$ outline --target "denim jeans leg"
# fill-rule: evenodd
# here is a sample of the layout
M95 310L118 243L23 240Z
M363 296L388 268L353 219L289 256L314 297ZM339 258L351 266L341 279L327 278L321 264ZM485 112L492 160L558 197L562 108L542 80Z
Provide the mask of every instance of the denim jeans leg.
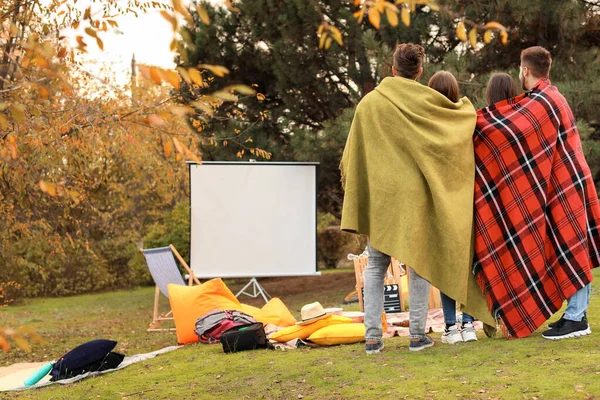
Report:
M450 325L456 325L456 304L455 300L440 292L445 324Z
M364 283L364 296L363 300L364 310L364 321L366 329L365 340L378 340L382 338L382 317L384 298L384 281L386 273L390 263L391 257L383 253L372 247L369 242L368 249L369 255L368 260L368 264L365 270Z
M585 312L587 309L590 301L591 287L591 283L578 290L573 296L571 296L567 301L567 307L565 311L565 319L575 321L581 321Z
M472 316L468 314L463 312L462 315L462 322L463 324L468 323L473 323L476 319Z
M417 338L425 336L425 331L428 312L428 304L430 289L430 283L421 277L411 268L409 268L409 289L410 317L409 315L410 325L409 330L410 338Z

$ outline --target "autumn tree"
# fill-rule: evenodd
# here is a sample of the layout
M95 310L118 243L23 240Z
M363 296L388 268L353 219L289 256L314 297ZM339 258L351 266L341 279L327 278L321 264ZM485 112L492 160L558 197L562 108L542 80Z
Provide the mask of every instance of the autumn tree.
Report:
M424 45L431 62L439 62L456 47L488 45L497 49L507 38L503 25L479 17L465 20L460 13L433 1L367 1L327 0L300 2L289 0L279 2L242 0L235 3L235 9L203 2L191 3L189 10L195 24L183 27L182 41L194 43L180 52L180 61L192 64L202 61L227 66L231 73L214 82L217 87L242 82L254 85L260 93L260 99L248 97L221 107L215 117L203 123L202 128L211 132L217 138L227 137L232 130L243 129L225 116L241 112L260 122L244 129L257 145L268 149L276 160L309 160L321 162L319 189L319 209L339 216L341 197L338 167L340 151L346 136L331 135L330 129L341 116L345 109L351 108L386 76L391 74L391 52L397 42L414 42ZM230 160L238 158L238 152L224 147L202 146L202 154L208 159ZM480 39L473 39L473 35L496 36L489 44ZM330 141L333 137L338 137L334 146Z
M0 3L0 220L0 296L6 302L8 290L29 296L70 294L131 285L140 281L141 273L129 264L146 230L186 196L185 160L201 160L200 152L238 158L308 157L309 142L294 133L309 134L332 166L339 146L321 133L331 128L336 138L344 133L344 123L330 122L375 86L386 69L385 59L392 43L400 37L423 42L441 57L445 47L433 36L421 41L419 31L427 32L438 12L451 16L452 22L440 28L452 32L447 47L468 41L474 50L478 45L472 33L494 31L504 43L507 33L503 26L463 19L448 8L429 0L396 2L382 0L314 2L224 2L223 8L213 9L207 4L196 4L188 10L180 0L161 2L131 0L124 2L93 0L83 6L63 0L11 0ZM79 57L91 46L104 47L103 36L118 27L117 15L144 12L154 7L173 26L172 48L179 50L178 67L174 70L141 64L129 91L111 84L103 77L93 76L83 68ZM230 47L212 46L202 34L230 41ZM27 329L10 331L16 338L29 334ZM332 185L338 179L334 172L325 180ZM239 53L248 61L248 66L238 64ZM329 196L330 207L336 208L335 196ZM72 44L64 33L73 29Z

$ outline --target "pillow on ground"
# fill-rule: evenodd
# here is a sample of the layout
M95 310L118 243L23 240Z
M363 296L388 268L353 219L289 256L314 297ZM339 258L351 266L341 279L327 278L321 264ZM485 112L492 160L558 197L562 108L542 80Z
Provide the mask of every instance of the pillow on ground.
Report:
M258 322L262 322L264 324L271 324L283 327L287 327L295 324L296 320L282 301L278 298L272 298L268 303L264 305L260 311L252 315Z
M350 323L348 324L340 324L327 326L318 330L309 336L308 340L321 345L327 345L348 344L361 342L365 340L365 325L362 323Z
M260 310L260 309L256 307L246 304L242 303L241 306L241 311L255 318L254 315L261 311Z
M57 378L63 371L79 369L89 364L103 359L114 349L117 344L116 341L101 339L97 339L85 343L76 347L64 355L54 364L51 372L50 373L53 377Z
M353 323L352 319L344 317L332 315L322 319L318 320L313 323L305 325L294 325L274 333L269 338L278 342L286 342L295 339L307 339L312 334L318 330L331 325Z
M241 306L238 300L220 278L216 278L208 281L198 286L187 286L172 284L168 285L169 298L176 329L178 343L183 344L197 342L199 339L195 332L195 324L197 319L211 311L216 310L240 310Z

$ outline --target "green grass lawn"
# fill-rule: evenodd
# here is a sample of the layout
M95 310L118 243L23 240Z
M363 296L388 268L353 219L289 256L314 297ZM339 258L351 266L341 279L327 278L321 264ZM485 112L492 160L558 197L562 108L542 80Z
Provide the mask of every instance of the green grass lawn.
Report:
M408 352L408 338L387 338L385 350L381 354L366 357L363 344L283 351L261 350L225 355L220 346L195 344L115 372L64 387L56 385L48 388L4 395L10 398L55 399L180 399L195 398L218 399L311 399L407 398L439 399L600 399L600 286L595 281L588 315L593 334L587 337L554 342L543 339L540 330L527 338L518 340L488 339L481 333L478 342L451 346L439 343L439 334L433 334L437 346L418 353ZM175 335L167 333L149 333L145 331L151 316L154 288L54 299L35 299L20 305L0 309L0 326L34 325L47 340L47 344L35 347L30 355L17 349L8 354L0 354L0 366L19 361L45 361L57 358L76 345L95 338L110 338L119 342L116 350L128 355L155 350L176 343ZM304 298L298 295L283 299L296 315L303 303L320 300L325 307L339 306L341 298L350 290L344 286L333 293L319 293L317 287ZM600 269L594 272L596 278L600 278Z

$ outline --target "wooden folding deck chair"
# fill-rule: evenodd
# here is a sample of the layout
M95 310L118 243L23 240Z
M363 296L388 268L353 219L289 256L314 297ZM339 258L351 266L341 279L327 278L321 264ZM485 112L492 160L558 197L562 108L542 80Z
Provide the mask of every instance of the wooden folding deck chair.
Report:
M156 327L163 321L173 320L172 314L172 310L165 314L161 315L158 314L159 297L161 292L165 297L169 298L167 284L187 285L186 284L179 270L176 262L174 256L178 259L189 275L187 286L191 286L195 283L199 285L201 284L191 269L172 244L167 247L148 249L140 249L145 258L151 274L156 285L153 315L153 321L149 324L148 332L157 331L163 331L176 330L173 328L161 329Z

